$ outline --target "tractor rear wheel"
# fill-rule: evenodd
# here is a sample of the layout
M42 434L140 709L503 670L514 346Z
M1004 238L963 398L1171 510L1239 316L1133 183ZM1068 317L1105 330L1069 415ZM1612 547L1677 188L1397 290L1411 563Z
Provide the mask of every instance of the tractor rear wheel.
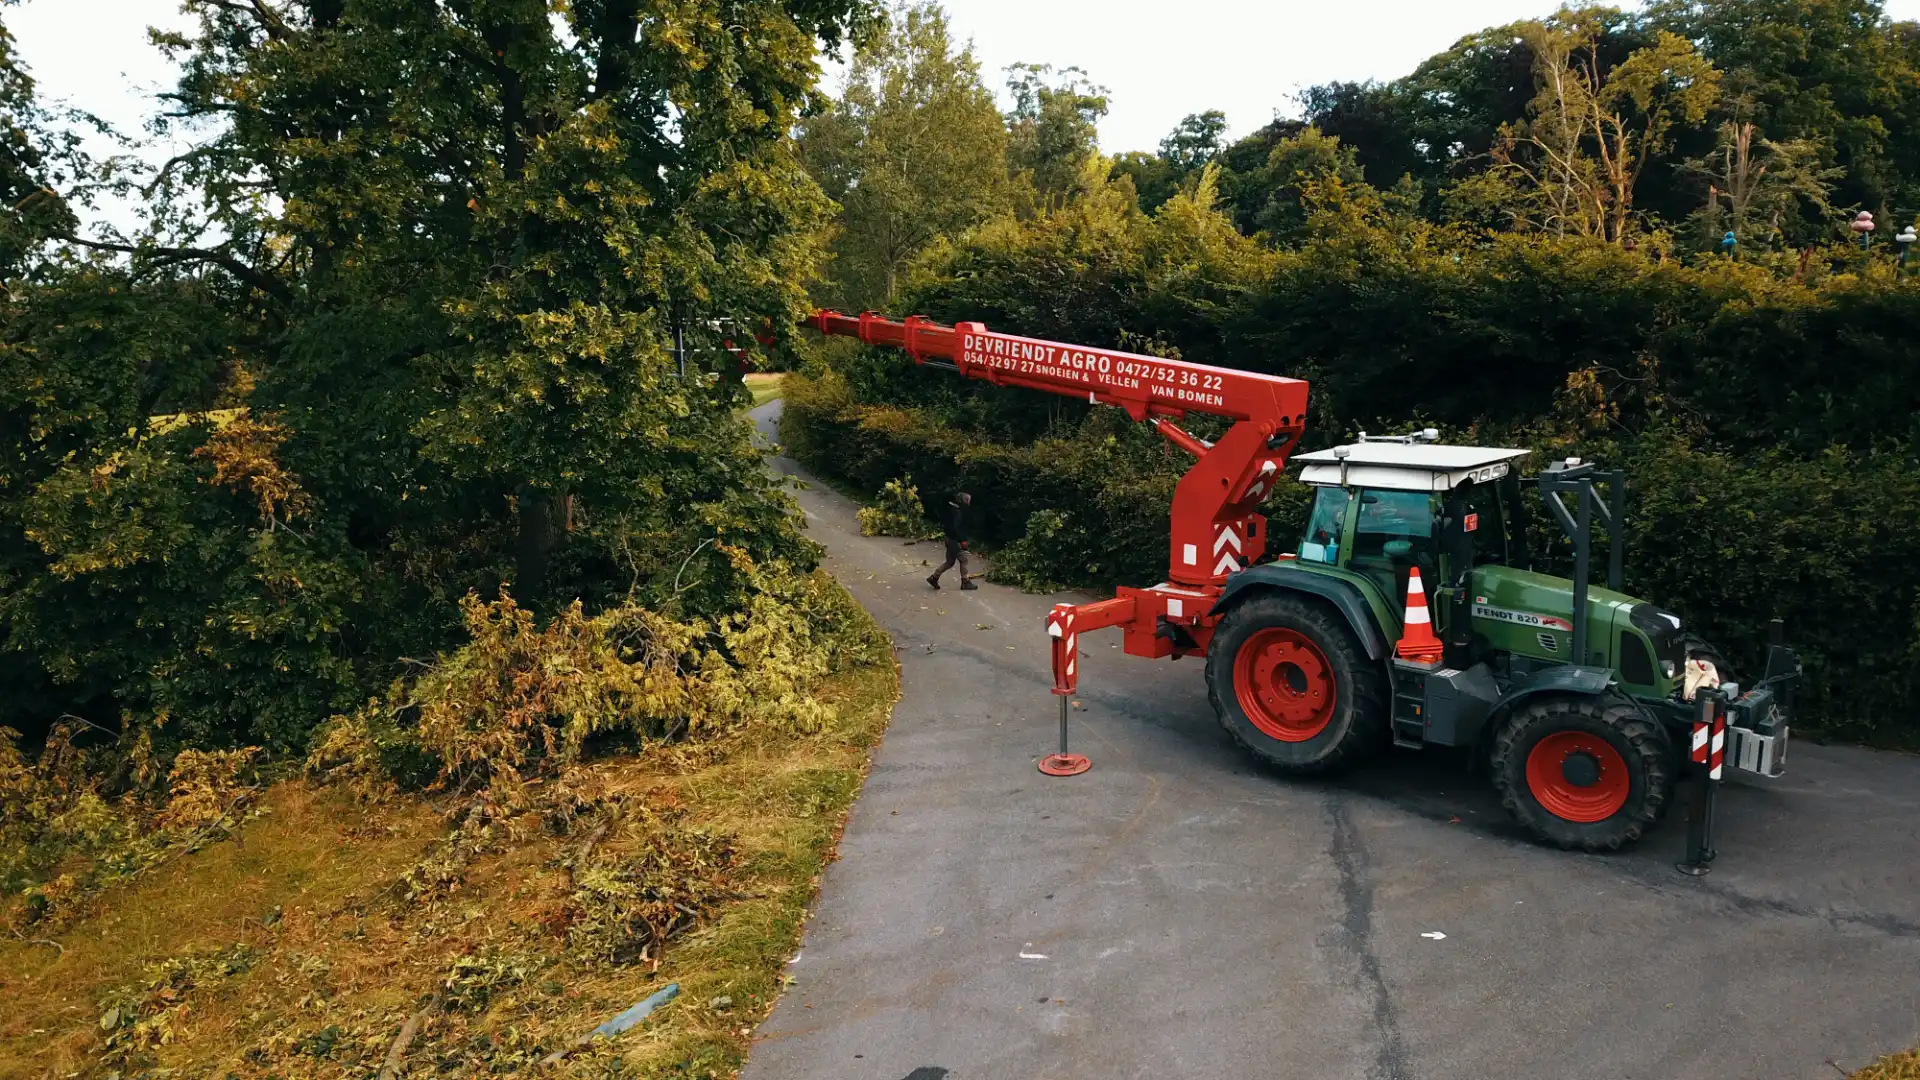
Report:
M1635 841L1664 815L1671 789L1674 759L1666 737L1656 724L1627 702L1599 697L1556 696L1532 699L1513 711L1497 734L1492 751L1492 776L1508 810L1536 836L1568 849L1615 850Z
M1295 774L1325 773L1349 766L1377 749L1387 738L1388 687L1382 667L1369 659L1347 623L1322 603L1295 593L1276 591L1249 598L1225 615L1210 642L1207 663L1209 698L1222 725L1235 740L1274 767Z

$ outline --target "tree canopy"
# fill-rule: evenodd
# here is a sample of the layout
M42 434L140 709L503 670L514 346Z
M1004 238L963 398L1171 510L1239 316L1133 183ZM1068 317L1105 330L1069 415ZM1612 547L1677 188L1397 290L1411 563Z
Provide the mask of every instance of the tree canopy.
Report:
M772 349L792 334L822 260L830 204L803 166L791 133L815 97L819 53L867 30L875 13L857 0L695 2L496 0L290 0L246 5L189 0L194 29L159 39L183 66L165 115L192 147L150 177L144 231L127 242L82 234L72 219L7 219L9 236L35 223L54 244L26 245L36 284L10 293L0 380L8 452L0 479L0 632L35 684L105 725L151 725L167 738L299 745L315 724L459 634L461 597L504 589L536 607L624 598L717 617L754 592L756 565L813 559L735 410L747 399L724 339ZM35 144L30 85L9 66L0 77L16 140L3 182L62 194L50 149Z

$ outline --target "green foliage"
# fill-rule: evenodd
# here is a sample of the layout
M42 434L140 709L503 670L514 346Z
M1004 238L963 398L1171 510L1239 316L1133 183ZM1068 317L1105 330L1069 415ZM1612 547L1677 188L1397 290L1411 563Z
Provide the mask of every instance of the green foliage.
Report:
M940 530L934 526L925 509L916 486L904 479L888 480L878 492L874 505L862 507L856 512L862 535L903 537L916 540L935 538L941 535Z
M73 130L59 126L37 99L33 80L19 61L11 33L0 22L0 282L12 282L30 256L45 240L71 230L75 222L74 210L57 192L88 167L78 149L79 137Z
M1107 169L1089 170L1097 155L1097 122L1108 110L1107 90L1090 82L1085 71L1073 66L1055 71L1049 64L1015 64L1008 69L1007 87L1014 106L1006 115L1008 134L1008 160L1012 168L1031 185L1033 197L1042 208L1056 207L1084 192Z
M1364 179L1354 150L1341 145L1339 137L1326 135L1310 126L1298 134L1278 141L1269 154L1266 163L1249 178L1252 188L1265 194L1262 203L1252 212L1251 223L1254 230L1266 232L1274 242L1285 244L1297 243L1305 234L1310 209L1306 194L1313 185L1334 181L1355 185Z
M1041 573L1050 581L1085 584L1135 580L1164 571L1169 528L1165 509L1179 471L1172 454L1096 413L1078 431L1014 446L948 425L933 411L855 402L837 373L816 380L794 379L782 420L782 439L795 458L861 487L885 482L884 477L906 472L934 490L965 490L973 495L969 527L981 545L1014 550L1012 557L1022 579ZM1065 506L1074 508L1077 561L1038 569L1031 559L1022 564L1022 553L1047 542L1046 536L1019 547L1033 514Z
M1801 701L1821 729L1848 740L1885 744L1915 743L1910 714L1898 705L1920 689L1920 460L1909 443L1858 453L1836 446L1811 457L1773 450L1738 456L1701 447L1691 440L1655 432L1626 443L1614 458L1628 468L1632 493L1629 591L1676 606L1710 639L1728 646L1737 671L1761 671L1768 619L1782 617L1809 673Z
M1844 169L1820 167L1821 147L1809 138L1778 142L1760 137L1752 120L1729 120L1721 125L1713 153L1687 163L1687 170L1709 178L1712 204L1696 214L1696 225L1708 233L1695 243L1703 250L1712 250L1713 239L1731 230L1741 242L1783 246L1818 241L1821 237L1805 225L1808 218L1831 220L1837 214L1831 203L1832 184L1844 174Z
M128 748L102 744L101 732L65 718L54 725L34 759L21 753L19 733L0 727L0 895L10 899L3 916L16 928L33 925L38 933L55 933L86 910L103 888L126 881L168 860L227 838L253 815L261 779L258 747L223 751L182 751L162 778L153 759L150 732Z
M1726 74L1731 98L1746 104L1762 135L1778 141L1803 139L1831 149L1832 163L1844 169L1836 203L1878 209L1911 204L1920 172L1920 151L1896 133L1910 130L1920 98L1913 79L1917 61L1911 23L1889 24L1879 0L1662 0L1649 6L1647 21L1700 43L1707 57Z
M243 943L225 948L201 951L165 959L151 968L142 982L114 990L100 1004L101 1059L109 1066L138 1067L150 1065L152 1052L175 1041L181 1025L192 1011L189 999L195 991L209 990L230 979L245 974L257 959L257 950Z
M1559 235L1582 235L1624 243L1641 225L1634 201L1643 172L1669 149L1675 126L1699 127L1719 99L1720 73L1686 39L1665 30L1654 30L1645 44L1610 65L1604 53L1624 18L1615 8L1564 8L1549 20L1524 25L1522 36L1533 52L1536 93L1524 118L1506 125L1494 148L1492 175L1511 183L1515 195L1508 205L1517 223Z
M627 825L629 852L618 859L595 864L574 875L575 887L569 901L567 935L570 954L590 962L620 966L655 958L668 942L735 894L728 877L736 856L730 838L678 821L683 815L642 810Z
M1031 592L1054 592L1066 587L1060 576L1070 576L1086 564L1086 548L1098 544L1098 538L1092 537L1063 511L1043 508L1030 514L1020 537L998 553L991 569L990 579Z
M1189 175L1218 160L1225 149L1226 115L1218 110L1207 110L1184 118L1160 144L1160 156L1180 175Z
M830 671L865 654L866 642L846 640L849 615L819 581L777 566L760 570L747 565L756 586L735 611L716 618L671 617L628 602L589 618L576 602L543 625L505 594L490 603L471 596L462 603L470 640L412 679L397 681L387 694L329 724L308 762L317 773L352 781L364 794L417 783L431 761L433 784L457 790L488 789L498 801L522 800L528 780L582 760L590 740L674 740L752 727L789 732L817 731L832 714L811 692ZM728 557L745 563L747 554L735 548Z
M807 168L841 209L832 251L831 281L817 293L825 303L855 311L880 307L892 299L907 263L937 237L957 235L983 221L1011 210L1006 131L990 91L983 84L970 46L955 47L944 12L936 3L897 3L886 29L855 54L840 97L804 123L798 144Z
M583 617L629 601L714 627L744 615L758 562L807 566L815 557L737 412L747 398L709 327L746 327L776 343L790 333L821 263L829 203L804 170L791 134L813 95L818 51L866 28L873 13L861 0L546 4L532 1L229 4L190 0L191 31L160 40L183 70L165 122L193 148L152 181L145 229L129 243L74 235L13 206L0 233L66 239L59 248L0 239L34 258L0 298L0 675L24 689L0 702L0 718L35 743L62 712L178 747L257 746L302 753L315 726L391 681L406 657L430 656L460 640L462 596L503 587L543 615L580 603ZM12 133L0 185L55 185L59 199L85 195L1 46L0 105ZM684 375L672 346L678 329L693 347Z

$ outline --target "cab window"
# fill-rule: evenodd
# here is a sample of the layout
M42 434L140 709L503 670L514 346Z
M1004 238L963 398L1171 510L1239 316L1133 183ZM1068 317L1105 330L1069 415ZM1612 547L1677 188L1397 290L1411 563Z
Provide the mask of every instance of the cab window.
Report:
M1432 541L1434 522L1433 498L1428 493L1370 489L1360 493L1355 510L1354 536L1345 566L1368 577L1396 605L1406 593L1410 568L1418 565L1426 582L1439 582Z
M1380 490L1368 490L1361 497L1355 531L1353 556L1359 557L1388 555L1387 545L1396 541L1411 542L1411 554L1423 556L1429 554L1433 523L1432 497L1426 493Z
M1298 553L1299 560L1331 564L1337 564L1339 560L1339 548L1349 500L1347 490L1337 487L1320 487L1308 521L1307 531Z

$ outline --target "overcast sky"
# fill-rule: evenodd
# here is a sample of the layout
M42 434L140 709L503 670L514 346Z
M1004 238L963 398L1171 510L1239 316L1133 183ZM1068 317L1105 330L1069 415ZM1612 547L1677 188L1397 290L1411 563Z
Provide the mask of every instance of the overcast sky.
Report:
M958 36L972 39L989 84L1000 88L1003 67L1019 61L1078 66L1111 91L1111 110L1100 131L1107 152L1152 148L1185 115L1215 107L1226 113L1232 133L1244 135L1279 113L1297 112L1293 97L1304 87L1332 80L1386 79L1407 73L1422 60L1477 29L1552 12L1555 0L1165 0L950 0L945 4ZM97 114L128 133L138 133L154 108L152 93L171 82L171 70L146 40L146 26L183 27L177 0L26 0L3 14L44 94ZM1920 0L1887 0L1887 12L1896 19L1920 18Z

